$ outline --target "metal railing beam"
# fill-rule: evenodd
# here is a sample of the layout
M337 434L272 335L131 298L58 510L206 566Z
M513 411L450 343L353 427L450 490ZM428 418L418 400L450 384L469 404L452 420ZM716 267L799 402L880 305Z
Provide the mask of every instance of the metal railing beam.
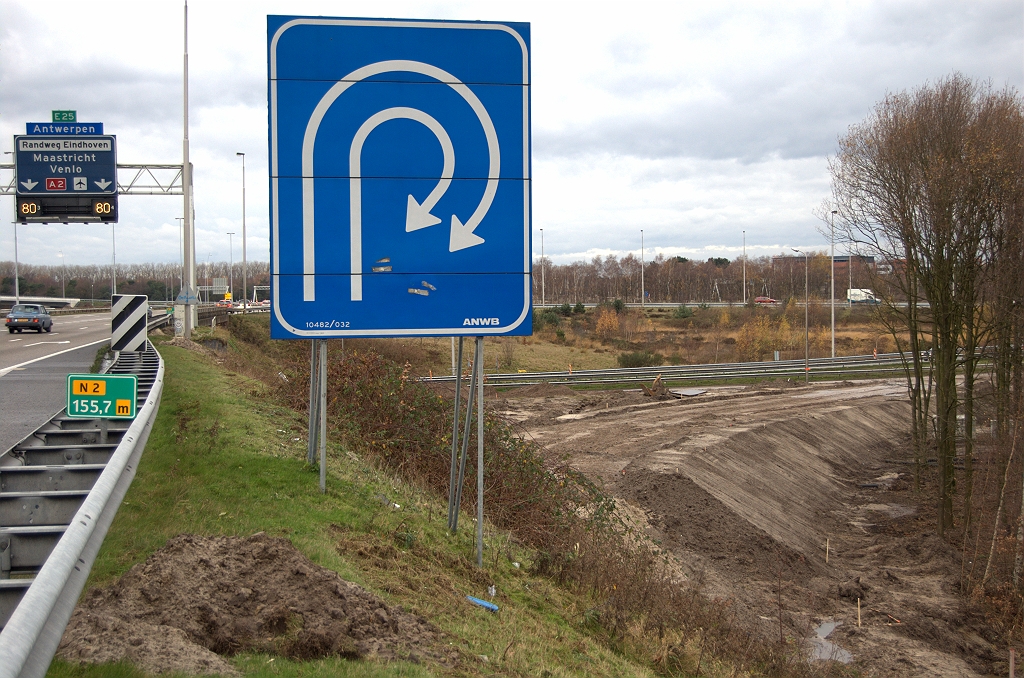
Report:
M182 164L144 163L142 164L117 164L119 175L117 180L118 194L123 195L183 195L182 180ZM15 169L14 163L0 163L0 172L5 170L13 172L9 179L0 179L0 195L16 195L16 177L13 173Z

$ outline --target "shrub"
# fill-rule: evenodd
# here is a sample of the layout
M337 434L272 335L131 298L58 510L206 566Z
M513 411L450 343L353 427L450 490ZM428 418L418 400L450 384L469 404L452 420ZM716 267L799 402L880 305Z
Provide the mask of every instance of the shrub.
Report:
M540 331L549 325L557 328L561 324L560 316L553 310L547 309L538 314L536 312L533 316L533 327L534 331Z
M262 348L266 346L269 342L269 338L265 324L261 324L260 319L256 319L254 315L246 315L237 314L229 316L229 326L232 336L246 343Z
M617 359L619 366L625 368L651 367L663 365L664 360L663 355L647 351L636 352L620 354Z
M620 299L615 299L612 306L617 314L622 312L625 308L625 303Z
M569 317L572 313L572 308L569 303L565 303L559 306L557 310L558 314L564 317Z
M678 319L684 319L693 317L694 313L692 309L684 305L681 305L675 309L672 315L673 318Z
M578 302L573 309L573 313L578 314L585 314L585 308L582 302Z
M609 338L618 333L619 329L619 321L615 312L607 308L601 308L598 313L595 331L597 335L603 338Z

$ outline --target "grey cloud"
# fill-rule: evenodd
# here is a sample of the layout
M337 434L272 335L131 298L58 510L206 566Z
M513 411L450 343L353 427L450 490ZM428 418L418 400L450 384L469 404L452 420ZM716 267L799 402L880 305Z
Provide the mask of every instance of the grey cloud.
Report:
M656 110L643 114L613 112L594 121L564 129L535 128L535 150L539 157L574 157L600 153L652 159L690 157L713 159L734 158L751 163L768 157L797 158L828 155L835 150L836 138L861 119L889 92L911 89L958 71L975 78L992 80L996 87L1021 85L1019 28L1024 20L1024 8L1018 2L986 2L976 3L932 2L908 4L879 3L841 29L843 39L809 44L803 52L773 61L771 54L739 71L686 73L673 79L662 75L649 76L634 68L631 52L622 57L623 67L596 85L622 100L677 100L668 110ZM702 91L713 93L686 103L686 90ZM793 19L816 25L820 15ZM615 43L609 50L613 56L625 51ZM801 35L814 34L815 26L807 25Z
M125 65L94 60L61 66L59 78L36 69L0 67L0 78L4 84L3 109L8 116L38 116L40 111L47 112L54 102L71 102L81 111L102 111L108 118L103 122L138 125L142 120L163 128L168 120L181 119L182 93L182 77L178 73L162 74L137 70ZM266 89L265 80L254 78L240 78L234 75L190 78L190 109L197 112L206 107L239 105L265 107Z
M979 47L983 45L992 46L1019 38L1022 20L1021 3L1003 0L973 0L967 3L960 0L941 1L900 3L882 2L873 5L849 25L850 37L864 44L935 45L946 43L961 46Z

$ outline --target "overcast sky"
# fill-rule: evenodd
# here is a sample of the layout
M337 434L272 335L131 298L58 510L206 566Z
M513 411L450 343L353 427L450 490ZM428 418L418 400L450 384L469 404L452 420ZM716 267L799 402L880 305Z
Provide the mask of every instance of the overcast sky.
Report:
M828 248L812 210L831 192L826 161L849 126L863 120L886 93L912 89L955 72L1020 90L1024 76L1024 4L1017 0L837 2L483 2L319 2L298 0L236 3L193 0L189 5L191 155L195 168L197 261L229 259L229 231L235 231L234 259L241 258L241 163L235 152L246 152L248 257L268 260L266 14L366 16L531 22L532 37L533 216L535 256L540 256L540 229L544 229L544 253L558 264L605 254L639 254L642 228L647 259L658 253L702 259L712 256L738 257L745 230L748 256L776 254L791 247ZM117 134L119 163L180 163L182 130L182 4L178 2L28 2L0 0L0 149L8 152L28 121L49 121L51 109L77 109L79 121L104 122L106 134ZM118 262L177 261L182 198L122 196L116 233ZM32 225L18 227L20 261L57 264L60 249L70 265L110 262L111 227L92 225ZM0 260L14 259L13 197L0 197Z

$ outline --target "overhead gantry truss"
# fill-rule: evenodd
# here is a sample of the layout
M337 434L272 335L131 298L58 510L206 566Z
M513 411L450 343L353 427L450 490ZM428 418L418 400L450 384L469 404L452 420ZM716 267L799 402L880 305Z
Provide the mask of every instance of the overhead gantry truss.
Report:
M182 176L182 165L168 164L118 164L118 195L183 195ZM9 172L9 176L0 176L0 195L17 195L16 184L15 165L11 163L0 163L0 172Z

